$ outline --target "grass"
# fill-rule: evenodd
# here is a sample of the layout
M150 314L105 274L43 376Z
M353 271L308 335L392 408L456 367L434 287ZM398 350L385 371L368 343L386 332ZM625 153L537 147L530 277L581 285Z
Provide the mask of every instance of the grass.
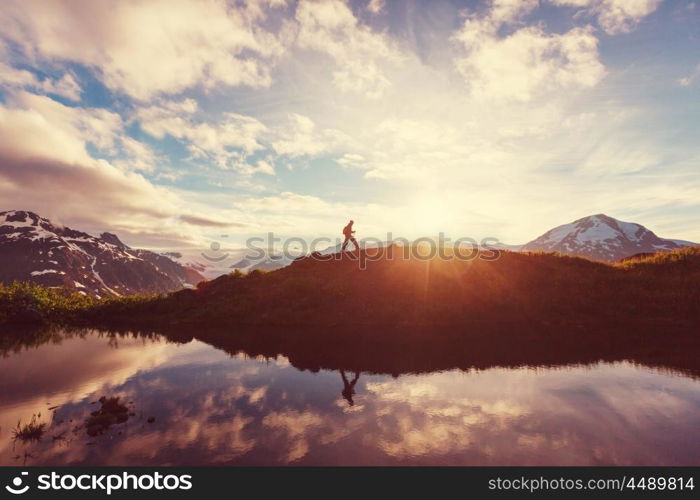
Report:
M13 439L25 442L38 441L44 436L46 424L42 422L39 422L40 414L38 415L34 414L29 422L24 424L18 421L17 425L13 431Z
M165 297L141 312L177 323L278 326L325 326L354 325L370 327L428 325L442 325L449 328L476 322L521 323L535 321L548 323L661 321L688 322L698 318L700 299L700 249L690 248L622 264L607 264L580 258L552 254L504 252L497 261L480 260L464 261L384 259L368 263L366 271L359 270L356 260L322 261L307 259L295 262L287 268L257 276L224 276L203 284L195 291L178 292Z
M78 324L89 311L100 310L112 315L116 315L132 310L137 306L155 300L158 296L136 295L98 299L79 293L69 291L63 288L48 288L29 282L14 282L8 285L0 284L0 324L26 324L30 325L49 324Z
M25 283L14 282L8 285L0 285L0 323L41 323L49 321L58 322L69 319L80 312L85 310L93 304L93 299L82 294L68 292L64 289L48 288L29 282Z
M657 265L672 265L695 266L700 266L700 247L686 247L681 249L669 252L659 252L636 259L627 260L614 265L619 268L628 269L642 268Z

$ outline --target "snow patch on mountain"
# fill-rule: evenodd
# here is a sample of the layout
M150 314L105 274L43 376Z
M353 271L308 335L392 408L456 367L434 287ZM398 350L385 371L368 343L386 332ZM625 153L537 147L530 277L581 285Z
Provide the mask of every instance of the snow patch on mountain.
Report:
M621 221L603 214L596 214L556 227L523 246L522 251L534 251L555 252L605 261L615 261L629 257L636 254L660 251L669 251L692 243L679 240L669 240L661 238L640 224Z

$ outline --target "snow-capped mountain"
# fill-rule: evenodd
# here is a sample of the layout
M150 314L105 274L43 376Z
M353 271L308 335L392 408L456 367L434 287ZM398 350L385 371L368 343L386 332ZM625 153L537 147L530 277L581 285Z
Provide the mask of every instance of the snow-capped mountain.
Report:
M533 251L556 252L604 261L617 261L637 254L671 250L695 244L687 241L663 239L645 227L635 223L625 222L613 218L603 214L598 214L579 219L571 223L562 225L555 228L523 246L521 251Z
M48 287L61 287L99 297L141 293L162 293L194 285L204 279L196 270L182 266L165 256L146 250L132 249L119 240L115 234L104 233L98 237L54 224L47 219L28 211L0 211L0 282L7 284L16 281L32 281Z
M206 279L211 280L223 275L238 271L245 273L257 270L272 271L286 267L293 263L297 258L308 256L311 252L302 253L300 250L283 252L280 248L272 251L259 249L231 248L220 246L215 250L211 249L189 249L176 252L169 252L164 254L182 265L196 270L203 275ZM342 245L342 241L319 250L313 249L317 253L324 255L340 253ZM387 242L378 243L374 242L363 242L363 247L387 246ZM354 251L352 245L349 250Z
M289 265L295 260L295 257L286 256L282 254L279 255L271 254L258 259L253 259L249 256L245 256L230 266L230 270L238 270L242 272L248 272L256 270L269 271L280 269Z

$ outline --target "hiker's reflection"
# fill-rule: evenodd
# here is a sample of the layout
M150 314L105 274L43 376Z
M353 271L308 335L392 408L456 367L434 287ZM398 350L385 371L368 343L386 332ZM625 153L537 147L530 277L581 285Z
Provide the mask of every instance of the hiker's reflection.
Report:
M353 379L349 382L346 376L344 370L339 370L343 381L344 387L341 393L343 397L347 400L351 407L354 405L353 396L355 393L354 387L358 380L361 373L356 371Z

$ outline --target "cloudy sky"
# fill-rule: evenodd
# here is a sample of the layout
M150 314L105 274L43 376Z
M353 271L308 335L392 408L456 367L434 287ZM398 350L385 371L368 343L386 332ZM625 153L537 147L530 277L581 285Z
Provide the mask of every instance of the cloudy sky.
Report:
M348 218L355 218L359 236L417 236L444 231L453 236L494 237L520 244L559 224L599 212L648 226L663 236L700 241L700 2L663 0L325 1L121 0L117 1L3 0L0 20L0 209L29 209L81 230L118 232L128 244L154 248L202 247L226 234L234 246L249 236L273 231L281 236L336 236Z

